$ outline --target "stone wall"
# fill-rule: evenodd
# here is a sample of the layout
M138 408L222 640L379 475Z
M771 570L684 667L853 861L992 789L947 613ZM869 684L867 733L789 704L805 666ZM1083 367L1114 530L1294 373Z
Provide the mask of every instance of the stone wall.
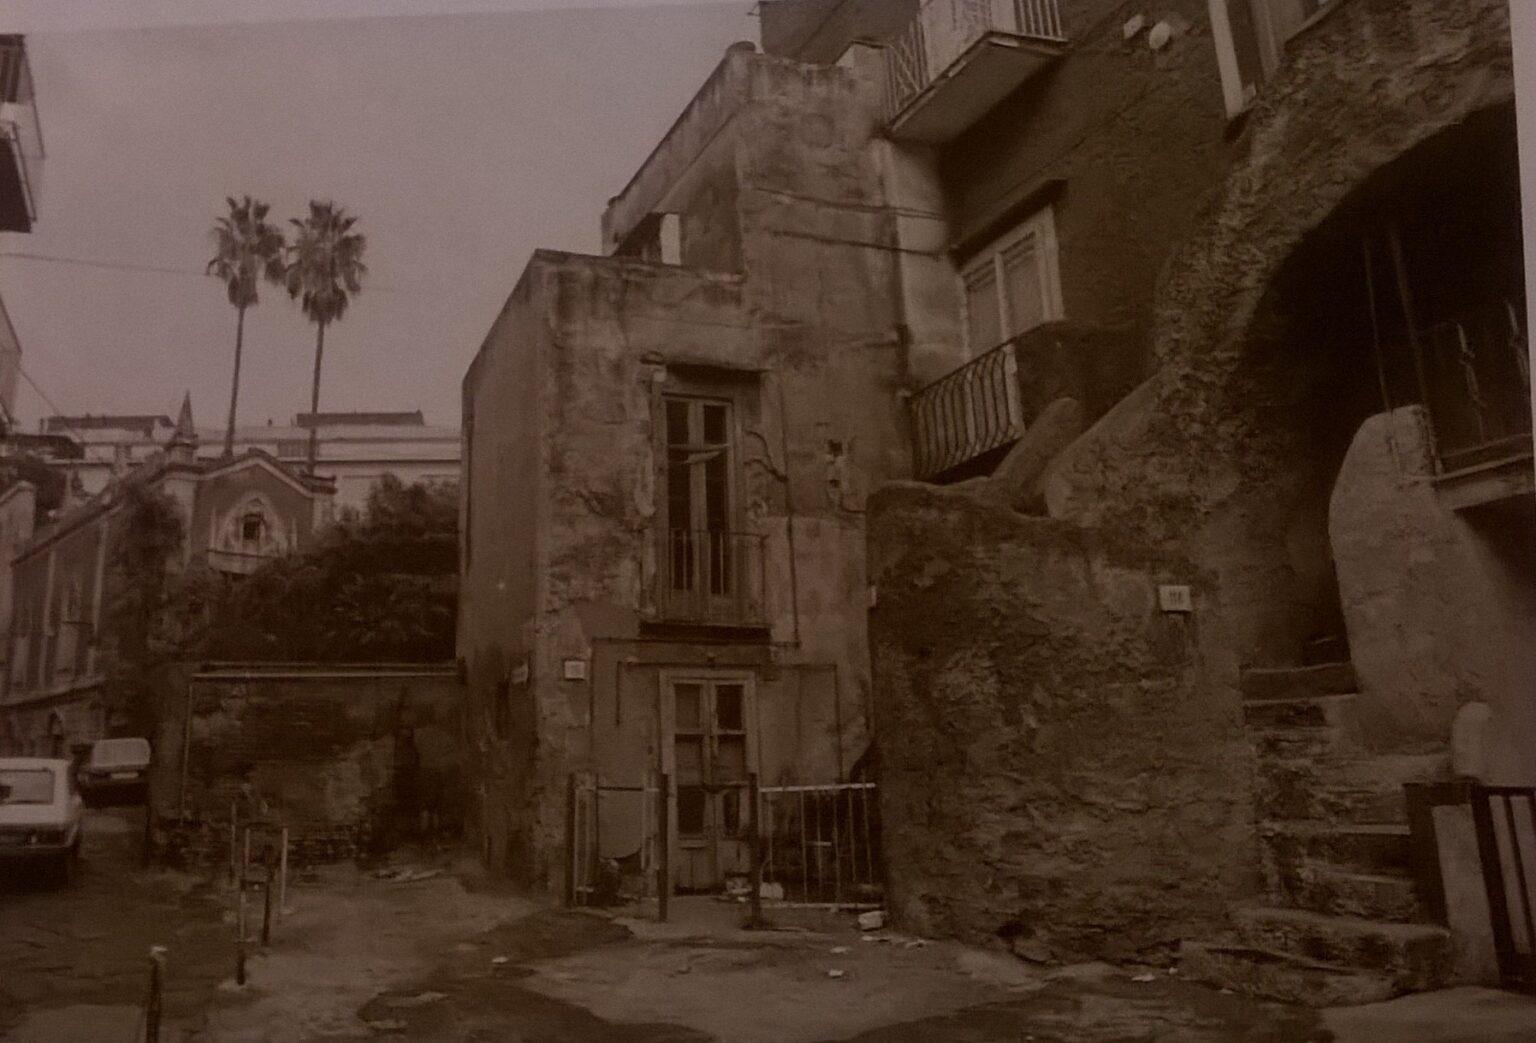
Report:
M905 928L978 942L999 934L1030 959L1151 958L1218 920L1226 897L1254 886L1243 870L1252 846L1248 758L1234 696L1210 678L1219 640L1217 605L1208 578L1176 555L1149 552L1125 537L1017 514L957 490L898 484L881 490L870 503L871 569L879 597L871 621L881 759L881 799L892 912ZM1158 584L1192 585L1195 611L1187 616L1159 611Z
M1355 205L1385 168L1481 111L1507 103L1513 94L1506 0L1479 0L1447 5L1428 0L1351 0L1289 42L1285 64L1260 93L1246 119L1234 168L1199 213L1195 233L1174 253L1158 284L1152 352L1160 371L1054 463L1045 486L1051 515L1131 529L1150 542L1180 546L1218 576L1240 658L1253 665L1292 664L1320 624L1331 582L1317 551L1326 544L1326 509L1338 459L1315 442L1319 406L1336 398L1338 361L1290 338L1276 287L1295 254L1330 218ZM1362 324L1358 338L1368 345L1370 328Z
M1471 701L1486 703L1490 712L1480 757L1484 780L1492 784L1529 785L1536 781L1536 700L1536 642L1536 571L1529 567L1536 522L1526 501L1523 519L1502 514L1485 525L1449 509L1437 494L1423 409L1409 407L1369 419L1358 433L1345 460L1332 498L1330 525L1340 587L1361 693L1358 708L1366 737L1382 751L1447 741L1457 712Z
M416 833L423 809L436 818L440 829L455 830L460 813L459 744L459 684L454 670L435 667L343 667L290 664L245 664L194 669L180 666L164 672L150 796L159 826L156 839L163 854L195 865L226 860L231 805L242 821L289 827L297 860L334 861L368 855Z

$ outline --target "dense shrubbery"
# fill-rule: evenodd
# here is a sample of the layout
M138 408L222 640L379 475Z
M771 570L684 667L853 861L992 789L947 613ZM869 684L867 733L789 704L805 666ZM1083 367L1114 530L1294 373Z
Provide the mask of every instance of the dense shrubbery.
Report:
M457 490L445 485L406 485L388 476L371 493L364 513L344 517L309 550L272 562L250 576L233 582L206 577L199 581L208 589L188 592L190 600L204 602L206 623L189 653L201 659L343 662L386 661L436 662L453 659L457 588Z

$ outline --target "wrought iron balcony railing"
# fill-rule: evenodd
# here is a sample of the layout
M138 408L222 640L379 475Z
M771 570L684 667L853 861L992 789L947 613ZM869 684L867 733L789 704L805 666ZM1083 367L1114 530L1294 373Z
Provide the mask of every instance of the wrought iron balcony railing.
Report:
M994 35L999 43L1065 44L1066 39L1058 0L924 0L912 23L887 51L888 119L895 122L937 82L959 71L977 53L976 46ZM988 69L978 69L986 83L956 84L957 113L941 115L932 128L914 128L913 136L927 138L964 129L952 117L965 119L975 115L976 101L992 102L1025 79L1037 65L1014 45L1015 55L998 55Z
M1523 327L1523 309L1507 300L1501 306L1462 321L1441 323L1426 330L1420 339L1422 396L1430 419L1440 471L1449 472L1511 456L1530 454L1532 426L1528 339Z
M739 626L761 626L765 624L765 537L761 534L711 530L673 529L665 534L664 559L658 572L656 605L659 619L663 622Z
M914 474L920 480L933 480L946 472L1018 439L1024 431L1024 412L1019 389L1017 359L1014 345L1011 341L980 356L915 393L909 402L914 448Z

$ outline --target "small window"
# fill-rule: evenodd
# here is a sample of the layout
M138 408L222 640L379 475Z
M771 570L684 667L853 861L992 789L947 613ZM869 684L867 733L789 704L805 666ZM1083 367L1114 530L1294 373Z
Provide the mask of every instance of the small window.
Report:
M967 345L972 357L979 356L1043 323L1061 318L1063 312L1053 211L1047 206L972 259L962 270L966 316Z
M241 537L243 542L250 543L260 543L265 530L265 519L262 513L257 510L243 515L241 522Z
M706 794L702 787L694 786L681 786L677 792L677 817L679 834L686 836L699 836L705 832L706 805Z

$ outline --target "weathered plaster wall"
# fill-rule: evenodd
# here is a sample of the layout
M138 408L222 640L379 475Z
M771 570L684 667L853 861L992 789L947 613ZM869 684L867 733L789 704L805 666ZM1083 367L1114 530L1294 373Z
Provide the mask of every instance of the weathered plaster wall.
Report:
M1015 513L956 490L897 484L881 490L870 504L871 569L879 586L871 626L881 746L881 799L893 912L910 929L981 941L1001 932L1033 959L1123 958L1154 954L1215 922L1227 897L1251 888L1242 853L1252 849L1248 759L1235 698L1210 677L1221 658L1218 608L1207 577L1177 555L1145 551L1133 539ZM1190 617L1159 612L1156 586L1170 582L1193 585L1196 610Z
M418 799L450 818L457 818L461 792L459 770L460 690L452 669L367 670L347 671L283 664L167 673L150 794L165 842L196 862L227 850L227 830L219 837L218 826L227 824L232 802L247 821L254 816L289 825L304 861L336 860L364 853L392 839L400 796L398 768L405 742L413 743L419 760L415 777ZM197 840L214 834L213 850Z
M1536 774L1536 641L1536 573L1527 572L1536 519L1528 507L1524 526L1502 517L1489 529L1445 507L1436 491L1423 410L1410 407L1371 418L1355 437L1333 493L1329 520L1342 599L1361 691L1358 707L1367 740L1385 750L1446 741L1457 711L1470 701L1487 703L1491 713L1484 735L1487 783L1532 784ZM1503 541L1526 541L1526 562L1506 558L1498 546Z
M1198 232L1175 254L1159 282L1153 349L1163 371L1092 429L1053 466L1046 487L1051 514L1091 524L1107 522L1180 547L1218 575L1241 658L1256 663L1295 661L1302 642L1317 625L1315 570L1295 557L1299 545L1314 538L1330 475L1322 474L1308 419L1330 392L1326 368L1296 360L1302 346L1284 342L1271 288L1298 245L1387 164L1479 110L1507 102L1512 95L1507 4L1502 0L1478 0L1448 5L1426 0L1350 0L1290 42L1285 65L1258 96L1239 144L1244 156L1198 216Z

